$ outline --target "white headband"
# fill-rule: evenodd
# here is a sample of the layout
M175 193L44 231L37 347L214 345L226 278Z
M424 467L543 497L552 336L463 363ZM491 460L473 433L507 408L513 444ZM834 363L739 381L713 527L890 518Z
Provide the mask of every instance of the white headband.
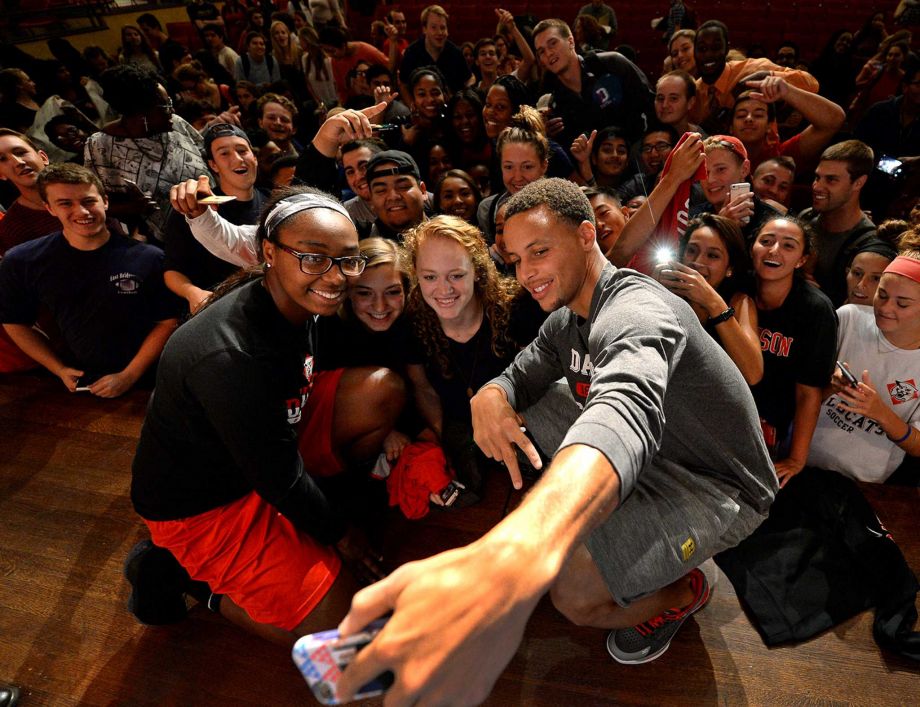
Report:
M279 227L282 222L292 215L301 211L318 208L326 208L340 213L351 221L351 217L342 205L330 197L314 193L298 193L282 200L276 204L266 217L265 224L266 238L270 239L273 232Z

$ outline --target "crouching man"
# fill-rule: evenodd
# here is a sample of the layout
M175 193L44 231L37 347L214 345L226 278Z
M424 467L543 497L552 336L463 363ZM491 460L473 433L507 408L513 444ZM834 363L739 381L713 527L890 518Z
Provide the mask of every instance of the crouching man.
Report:
M518 647L528 619L540 597L548 591L557 607L575 623L608 629L607 650L620 663L643 663L662 655L682 622L706 604L711 590L699 564L749 535L765 518L778 485L760 430L754 402L738 370L702 327L689 306L644 275L609 265L597 244L593 211L580 189L566 180L546 179L530 184L508 201L504 236L519 281L550 315L536 339L501 376L483 387L471 401L475 439L486 454L505 463L519 488L518 447L540 468L540 456L521 428L526 426L553 462L525 500L495 528L474 544L402 567L387 578L357 594L340 630L351 634L376 617L396 609L383 631L359 654L339 685L344 698L384 669L395 671L394 703L471 703L483 700ZM568 391L552 384L565 376Z

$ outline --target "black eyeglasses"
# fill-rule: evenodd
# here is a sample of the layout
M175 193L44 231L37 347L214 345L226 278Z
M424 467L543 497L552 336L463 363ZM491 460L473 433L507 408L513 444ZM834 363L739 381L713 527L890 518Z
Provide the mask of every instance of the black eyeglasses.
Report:
M654 151L658 153L669 152L673 146L671 144L664 142L660 142L650 145L643 145L641 148L641 152L644 154L648 154Z
M359 275L366 269L367 258L362 255L335 257L320 254L299 252L280 243L274 243L277 247L299 259L301 271L305 274L314 275L322 275L329 271L336 264L345 277L355 277Z

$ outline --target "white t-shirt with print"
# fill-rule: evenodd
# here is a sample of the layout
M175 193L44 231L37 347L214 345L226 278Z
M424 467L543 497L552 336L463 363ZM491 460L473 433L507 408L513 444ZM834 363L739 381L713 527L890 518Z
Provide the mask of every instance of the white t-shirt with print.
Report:
M877 328L872 307L849 304L838 309L838 360L848 363L851 371L861 380L862 370L868 370L873 386L903 421L920 428L920 350L904 350L893 346ZM875 421L852 412L838 411L839 396L833 394L822 403L817 426L810 446L808 465L835 470L855 479L871 482L884 482L904 459L904 451L889 439Z

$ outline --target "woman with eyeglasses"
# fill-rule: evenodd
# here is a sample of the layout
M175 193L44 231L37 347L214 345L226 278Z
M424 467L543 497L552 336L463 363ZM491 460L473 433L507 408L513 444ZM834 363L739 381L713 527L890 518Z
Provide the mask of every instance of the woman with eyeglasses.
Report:
M203 140L200 133L173 111L173 104L159 77L152 71L136 64L129 63L107 69L100 78L106 101L122 116L88 138L85 147L85 165L97 174L105 186L110 202L110 214L141 230L145 235L163 241L163 230L169 211L169 195L172 184L209 173L202 155Z
M176 331L161 359L156 385L133 464L132 502L150 530L152 542L142 542L130 553L125 570L133 588L129 606L142 623L172 623L186 616L185 592L236 623L266 638L289 644L298 636L333 625L343 614L357 583L349 571L341 571L340 554L360 568L367 555L346 528L344 513L321 488L325 479L349 476L359 487L402 405L403 385L395 374L375 368L317 372L314 366L316 317L333 315L346 299L349 282L363 273L367 260L360 254L356 229L340 202L310 188L279 191L268 203L257 232L263 263L224 285L208 305Z

